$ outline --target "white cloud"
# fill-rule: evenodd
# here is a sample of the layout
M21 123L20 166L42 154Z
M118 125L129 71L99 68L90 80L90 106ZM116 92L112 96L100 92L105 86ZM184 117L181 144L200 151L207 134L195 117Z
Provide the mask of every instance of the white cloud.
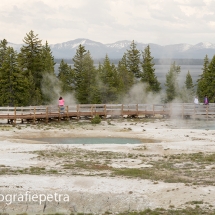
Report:
M163 45L177 43L185 43L194 44L200 42L208 41L215 44L214 37L215 1L209 0L89 0L66 0L62 1L58 0L53 1L49 0L2 0L0 3L0 24L1 26L0 39L4 38L11 42L17 43L21 43L26 33L32 30L44 41L47 40L49 44L63 42L78 38L87 38L105 43L109 43L125 39L148 43L157 43Z

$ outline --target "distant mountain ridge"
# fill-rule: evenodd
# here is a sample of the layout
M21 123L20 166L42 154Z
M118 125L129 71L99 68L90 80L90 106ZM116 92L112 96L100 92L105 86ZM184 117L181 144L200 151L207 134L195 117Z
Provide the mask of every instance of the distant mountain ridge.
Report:
M79 45L82 44L86 50L89 50L91 54L94 59L99 59L104 58L106 53L110 59L121 59L123 55L129 48L132 41L124 40L113 43L105 44L87 39L79 38L80 39L71 40L66 42L54 44L50 45L54 58L59 59L69 59L73 58ZM147 44L134 41L138 50L143 51L148 44L150 47L152 57L159 59L203 59L207 54L210 59L215 55L215 44L210 43L206 42L205 43L201 42L195 45L183 44L175 44L162 46L157 44L151 43ZM9 43L8 45L12 47L16 50L19 51L22 44L17 44Z

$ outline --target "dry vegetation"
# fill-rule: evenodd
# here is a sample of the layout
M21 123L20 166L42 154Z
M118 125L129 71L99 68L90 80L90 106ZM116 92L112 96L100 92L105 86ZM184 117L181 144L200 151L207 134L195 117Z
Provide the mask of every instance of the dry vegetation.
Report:
M150 155L143 153L147 151L147 147L138 148L138 150L134 148L133 152L127 153L119 152L87 150L78 148L71 148L57 145L55 149L48 150L32 151L31 153L37 154L36 160L45 161L46 165L40 167L18 168L13 168L3 165L0 166L0 175L9 174L31 174L39 175L44 174L48 175L53 174L80 175L99 175L115 177L128 177L146 179L159 182L160 181L171 183L184 183L188 186L195 185L215 185L214 177L215 179L215 153L208 154L200 152L199 153L167 155L163 156L156 154ZM124 164L128 164L128 168L122 168L119 166ZM136 163L135 169L127 163ZM144 163L145 167L140 166ZM113 167L117 165L117 168Z
M28 153L36 155L32 159L41 164L25 168L8 166L6 165L0 165L0 175L53 175L58 176L65 175L70 176L74 175L95 176L118 178L124 178L147 179L156 184L163 182L168 183L182 183L189 187L206 186L215 186L215 154L213 151L209 152L177 153L148 153L149 149L147 144L142 143L140 146L135 146L128 152L116 152L109 150L100 150L71 147L65 145L59 146L60 145L53 146L48 149L36 150L21 153ZM117 213L120 215L163 215L200 215L202 214L215 215L214 206L202 200L193 200L187 202L184 208L175 208L175 206L170 204L169 209L158 208L153 210L149 209L142 211L130 211L123 213ZM60 123L52 123L46 126L42 124L33 125L18 125L16 128L20 131L26 127L30 127L34 129L46 131L56 129L64 131L64 129L74 130L78 128L85 130L93 130L97 128L96 126L87 122L76 122L72 123L66 122ZM133 119L124 123L125 127L115 128L118 132L130 132L134 126L138 123L144 133L148 120L148 119L141 123L137 120ZM114 121L108 120L105 125L100 125L105 131L106 125L113 128L115 125ZM11 126L0 126L1 131L11 131ZM199 141L200 137L190 137L191 141ZM107 211L103 215L112 214ZM80 212L73 215L83 215ZM54 213L59 215L62 213Z

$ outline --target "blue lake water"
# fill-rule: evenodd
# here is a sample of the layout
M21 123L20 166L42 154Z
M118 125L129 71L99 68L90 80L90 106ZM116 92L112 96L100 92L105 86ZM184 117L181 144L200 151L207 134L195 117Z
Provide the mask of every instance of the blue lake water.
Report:
M196 84L196 82L199 77L202 73L202 65L180 65L181 71L180 75L179 73L179 78L178 78L180 86L181 85L183 85L186 79L186 76L188 72L189 71L192 78L194 84ZM166 80L166 75L170 68L170 65L155 65L155 73L158 79L158 80L161 84L163 87Z
M194 84L196 84L196 82L199 77L202 73L202 69L203 65L179 65L181 69L181 73L179 75L179 84L183 85L186 79L186 76L189 70L190 73ZM170 65L156 65L154 66L155 70L155 73L157 77L159 82L160 82L162 87L164 87L164 83L166 82L166 75L170 68ZM59 64L56 64L55 66L55 70L56 74L58 74L58 70ZM69 65L73 66L70 64L69 64Z

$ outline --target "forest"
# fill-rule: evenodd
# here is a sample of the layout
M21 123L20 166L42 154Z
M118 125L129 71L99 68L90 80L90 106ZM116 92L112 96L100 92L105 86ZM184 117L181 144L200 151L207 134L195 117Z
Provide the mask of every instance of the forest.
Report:
M161 89L161 85L158 80L155 74L155 61L151 53L149 44L144 50L138 50L134 41L132 41L129 48L118 62L116 66L107 56L101 56L101 62L95 62L99 65L95 67L95 63L90 53L85 47L80 44L77 49L75 56L71 59L73 66L69 65L67 60L62 59L58 61L60 65L56 75L54 68L56 62L47 41L43 45L41 39L32 30L23 38L23 45L19 52L10 47L6 39L0 40L0 106L34 106L55 104L60 96L73 98L73 102L77 104L94 104L117 103L152 103L187 102L193 101L194 96L203 97L207 95L211 103L215 101L215 95L214 91L215 81L215 56L210 60L205 56L202 66L202 72L195 87L191 76L188 70L183 87L178 84L178 77L180 73L180 66L174 60L166 74L165 89Z

